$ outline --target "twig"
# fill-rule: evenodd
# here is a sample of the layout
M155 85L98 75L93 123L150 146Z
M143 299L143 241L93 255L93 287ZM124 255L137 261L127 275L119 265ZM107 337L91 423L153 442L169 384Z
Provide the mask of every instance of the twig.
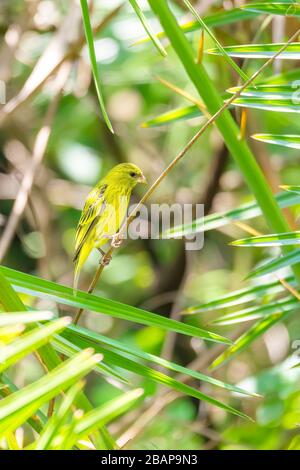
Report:
M300 27L280 49L257 70L239 89L230 99L226 101L223 105L200 129L193 137L179 154L176 156L155 181L128 216L125 223L121 228L119 232L119 237L121 236L131 223L142 206L149 198L162 181L163 181L173 168L186 154L194 144L205 131L230 105L235 99L241 95L242 91L250 85L268 66L272 64L277 57L297 38L300 33ZM104 269L104 264L99 264L99 266L88 290L88 293L92 293ZM79 320L84 309L79 309L75 317L74 321L75 325ZM107 253L107 257L110 258L115 248L111 245Z
M63 88L69 75L70 69L70 63L66 62L61 68L57 76L55 85L56 89L56 93L48 108L44 123L36 137L34 145L32 158L28 167L25 172L12 209L11 213L2 235L0 242L0 262L3 259L12 240L20 219L26 207L31 189L33 184L36 173L44 157L51 132L51 127Z

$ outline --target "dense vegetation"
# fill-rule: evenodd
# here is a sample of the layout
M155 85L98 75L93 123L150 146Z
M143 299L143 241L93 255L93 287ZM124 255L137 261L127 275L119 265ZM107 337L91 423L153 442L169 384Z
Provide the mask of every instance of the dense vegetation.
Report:
M300 200L298 153L300 146L299 106L300 60L299 28L300 6L299 2L267 2L162 0L114 1L3 0L0 5L0 337L0 449L299 449L300 392L300 327L299 316L300 282L300 232L297 228ZM204 215L190 224L176 225L159 239L126 240L119 249L107 246L113 258L108 266L99 268L99 253L95 250L83 269L78 293L72 290L75 231L87 193L115 164L132 161L142 169L150 186L135 189L132 202L150 204L204 204ZM204 233L204 247L199 251L187 251L184 238L194 233ZM145 233L150 222L143 221Z

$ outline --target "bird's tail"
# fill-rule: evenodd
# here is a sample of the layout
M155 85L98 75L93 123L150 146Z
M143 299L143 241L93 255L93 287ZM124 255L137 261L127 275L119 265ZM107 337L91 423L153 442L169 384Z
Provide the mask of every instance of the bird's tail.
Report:
M74 270L73 289L73 293L76 297L78 285L81 270L84 264L92 249L92 244L84 244L84 245L81 249L81 250L76 253L73 259L74 265Z

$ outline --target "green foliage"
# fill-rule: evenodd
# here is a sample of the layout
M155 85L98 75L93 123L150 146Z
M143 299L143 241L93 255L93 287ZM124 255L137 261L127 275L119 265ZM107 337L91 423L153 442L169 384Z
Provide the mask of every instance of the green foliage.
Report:
M31 11L28 2L7 2L0 10L0 34L3 41L0 57L5 65L0 72L0 80L8 81L8 101L0 111L0 348L0 449L56 450L83 449L165 449L300 449L297 427L299 423L299 297L300 261L298 220L300 197L298 158L295 150L300 148L298 88L300 75L294 61L299 59L300 47L292 23L300 16L298 2L249 2L240 8L224 9L221 4L204 6L200 14L196 3L151 0L146 4L131 0L112 10L110 2L82 0L70 8L62 2L37 2ZM76 223L87 191L116 163L131 161L140 166L150 182L160 178L159 186L147 203L205 202L205 216L187 223L183 220L161 234L164 239L131 241L115 256L91 294L87 287L99 263L94 252L84 268L81 290L74 294L71 287L73 274L72 258ZM184 240L173 239L205 232L205 249L191 254L184 251ZM71 66L66 83L59 89L60 72L68 62ZM283 21L285 31L272 43L278 20ZM85 309L79 326L71 323L77 309ZM167 178L160 175L172 158L177 159ZM204 55L198 54L199 36L204 39ZM181 19L190 13L190 21L183 23ZM10 230L6 249L2 246ZM207 118L217 114L208 125ZM27 201L21 211L20 201ZM159 82L152 77L165 77Z

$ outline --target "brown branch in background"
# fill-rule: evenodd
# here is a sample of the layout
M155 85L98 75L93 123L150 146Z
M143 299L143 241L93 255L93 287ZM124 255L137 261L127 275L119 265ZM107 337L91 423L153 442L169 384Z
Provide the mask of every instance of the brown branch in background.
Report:
M129 215L125 223L121 228L119 232L119 239L124 232L125 232L129 225L134 219L142 206L150 197L155 190L168 175L176 164L181 160L205 131L230 105L236 98L240 96L244 89L248 87L268 66L272 64L277 57L300 35L300 27L280 49L257 70L239 89L231 98L224 103L221 107L200 129L193 137L184 148L171 162L154 182ZM105 264L100 264L90 285L87 293L92 293L105 267ZM74 323L77 324L84 309L79 309L74 319ZM109 259L112 255L115 248L111 245L106 255Z
M4 229L0 242L0 261L2 261L13 238L19 222L26 207L28 200L29 194L32 188L37 171L44 157L51 132L51 127L63 88L69 75L71 63L66 62L60 69L55 82L55 86L56 90L55 95L48 108L44 123L37 135L35 140L31 162L25 172L10 215L7 223Z

